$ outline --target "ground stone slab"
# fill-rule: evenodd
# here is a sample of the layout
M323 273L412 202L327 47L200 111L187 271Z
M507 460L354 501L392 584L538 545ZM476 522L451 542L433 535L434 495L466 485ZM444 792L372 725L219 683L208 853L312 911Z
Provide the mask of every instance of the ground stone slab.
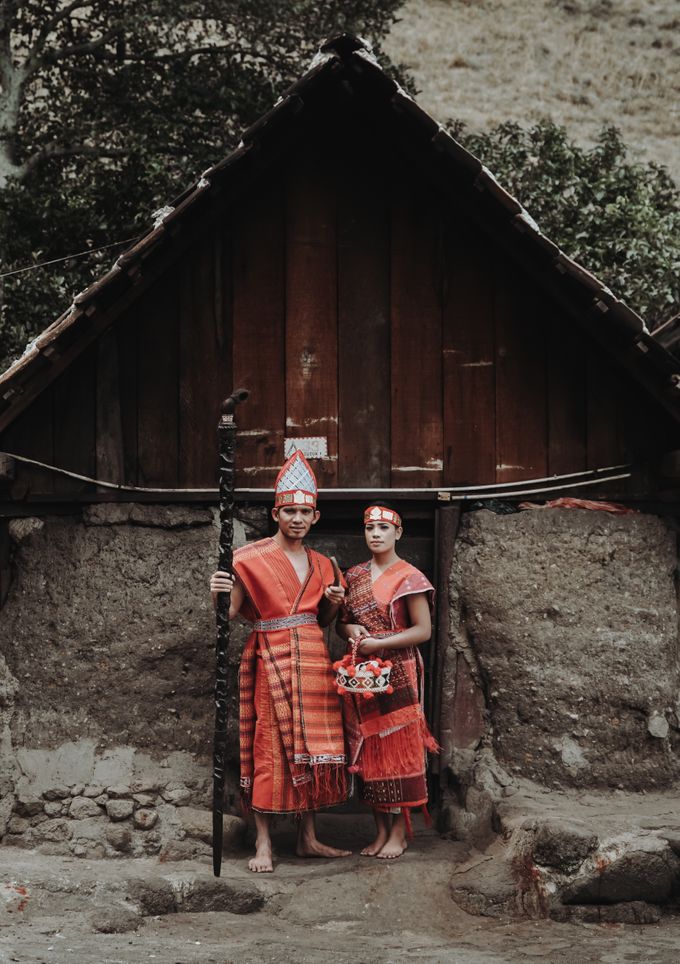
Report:
M191 912L226 911L237 914L249 914L260 910L266 901L262 892L245 884L233 884L227 881L219 879L211 880L197 880L188 892L183 895L181 901L178 905L178 910L185 912Z
M90 922L94 931L106 934L127 933L138 930L142 922L142 918L136 911L120 907L122 908L108 908L94 911L90 916Z
M594 867L585 875L576 879L564 888L561 897L564 904L609 904L627 901L645 901L662 904L668 902L680 882L680 859L667 847L660 846L656 851L639 849L629 851L618 857L600 856L596 855Z
M143 915L156 916L174 913L176 909L176 895L171 882L161 878L154 879L141 879L128 881L126 886L127 894L140 908Z
M197 839L208 844L212 844L212 815L210 811L187 807L178 807L177 812L182 828L188 837ZM246 824L242 818L226 814L223 817L223 847L225 851L233 849L241 842L246 830Z
M587 825L579 826L575 824L566 824L560 821L547 821L540 823L534 840L533 851L534 860L538 864L567 870L579 865L589 853L594 850L598 842L597 836L588 830Z
M660 908L644 901L631 901L612 904L600 904L561 906L557 906L552 909L550 915L553 920L575 923L596 924L610 924L614 923L629 924L654 924L659 922L662 916Z

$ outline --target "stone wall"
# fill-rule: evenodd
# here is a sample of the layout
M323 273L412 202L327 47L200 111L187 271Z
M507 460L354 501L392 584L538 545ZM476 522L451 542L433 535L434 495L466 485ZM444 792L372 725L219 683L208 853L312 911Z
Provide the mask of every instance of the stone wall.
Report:
M0 837L6 843L80 855L157 854L179 856L206 853L209 849L214 621L206 583L216 557L217 529L212 508L100 504L73 516L12 520L11 583L0 617ZM442 657L441 768L448 795L455 797L445 828L480 841L494 823L494 798L513 792L513 778L524 777L543 785L641 790L669 788L680 780L680 727L676 534L670 524L650 515L612 516L599 512L544 510L502 516L486 511L463 514L450 577L450 642ZM242 510L236 528L236 544L267 534L265 509ZM231 658L236 664L246 632L237 624ZM318 547L344 556L364 549L326 543ZM236 723L236 693L230 693L230 721ZM237 783L232 772L228 790L236 801ZM243 829L235 817L226 839ZM232 724L229 741L235 757L236 727Z
M5 842L88 856L157 853L191 856L208 848L213 716L214 620L206 580L215 563L217 539L215 512L207 508L101 504L85 509L81 516L11 520L12 582L0 619L0 836ZM244 511L236 525L236 544L266 533L265 511ZM236 663L246 634L242 625L235 627L232 657ZM235 696L232 692L230 719L235 725ZM232 775L230 791L235 798L237 784ZM231 726L232 753L237 730Z
M460 794L477 782L473 772L482 758L496 772L495 783L507 785L514 774L545 785L640 790L669 788L680 779L680 717L676 532L670 523L644 514L617 516L594 510L532 510L504 516L481 510L463 515L450 580L451 642L444 660L444 695L442 720L443 762Z

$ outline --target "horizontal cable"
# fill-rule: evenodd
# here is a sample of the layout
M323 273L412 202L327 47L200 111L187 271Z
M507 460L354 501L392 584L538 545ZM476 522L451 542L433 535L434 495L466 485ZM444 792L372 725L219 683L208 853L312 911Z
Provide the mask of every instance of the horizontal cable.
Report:
M458 487L454 488L366 489L356 488L320 489L318 494L329 497L344 498L359 497L370 492L372 496L390 496L394 498L418 497L436 499L443 502L451 502L530 495L602 484L631 477L631 471L620 471L631 467L623 465L604 469L593 470L588 473L576 473L504 484L498 488L494 486L475 486L465 489ZM108 482L80 474L26 457L6 452L0 454L26 464L60 475L100 487L122 492L164 495L190 494L219 496L219 488L155 488ZM271 497L272 488L252 489L236 488L235 494L263 500ZM553 482L551 486L541 486L546 481ZM514 486L525 486L519 492ZM576 480L576 476L587 476Z

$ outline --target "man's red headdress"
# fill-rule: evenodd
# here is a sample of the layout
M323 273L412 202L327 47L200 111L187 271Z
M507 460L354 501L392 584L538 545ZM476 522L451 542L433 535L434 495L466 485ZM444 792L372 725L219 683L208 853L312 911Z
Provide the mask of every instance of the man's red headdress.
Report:
M275 507L298 505L316 507L317 495L317 483L314 473L303 453L297 449L288 459L282 467L277 477L275 485Z

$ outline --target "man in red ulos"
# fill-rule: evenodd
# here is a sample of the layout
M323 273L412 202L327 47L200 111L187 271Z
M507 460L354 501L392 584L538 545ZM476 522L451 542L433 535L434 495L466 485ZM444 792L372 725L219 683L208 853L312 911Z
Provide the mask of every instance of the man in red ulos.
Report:
M334 569L329 559L305 546L303 540L320 516L316 506L317 486L313 471L302 453L296 451L283 466L276 481L273 516L279 527L274 537L248 544L234 553L235 578L217 571L210 579L214 600L219 591L231 590L230 619L240 612L254 627L242 654L239 677L241 790L245 806L253 810L256 827L256 854L248 863L253 872L273 871L270 819L272 813L294 813L300 816L297 845L298 856L341 857L350 853L326 846L316 839L313 811L342 802L347 797L346 763L341 710L322 629L333 620L344 597L344 587L334 585Z

